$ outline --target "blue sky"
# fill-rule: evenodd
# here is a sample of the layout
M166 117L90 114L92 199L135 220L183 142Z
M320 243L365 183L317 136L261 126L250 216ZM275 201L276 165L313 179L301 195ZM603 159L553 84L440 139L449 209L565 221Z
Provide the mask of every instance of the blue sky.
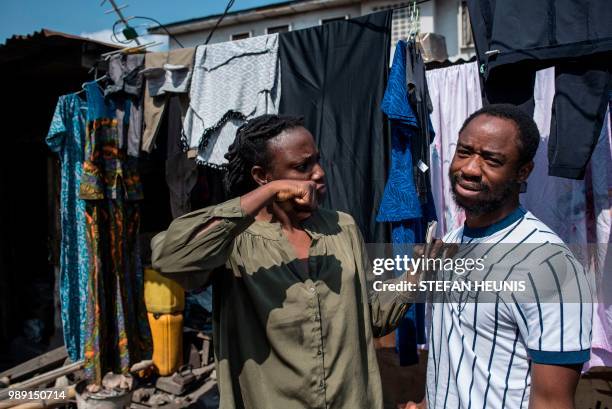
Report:
M7 38L15 34L28 34L43 28L79 35L85 34L93 38L102 39L107 37L116 18L115 14L105 14L104 12L112 7L107 3L100 7L101 0L0 0L0 43L4 42ZM128 3L129 7L123 10L125 16L145 16L154 18L163 23L168 23L181 20L220 13L225 9L226 0L116 0L118 6ZM232 11L269 4L282 2L286 0L235 0ZM137 24L144 24L141 19Z

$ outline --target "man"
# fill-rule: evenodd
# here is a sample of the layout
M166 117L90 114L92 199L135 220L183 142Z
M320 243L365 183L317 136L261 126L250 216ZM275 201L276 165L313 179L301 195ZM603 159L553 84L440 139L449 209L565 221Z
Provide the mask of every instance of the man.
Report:
M592 312L590 286L584 272L559 237L534 216L519 206L519 192L534 167L533 160L540 140L536 125L530 117L512 105L498 104L485 107L471 115L462 127L449 173L455 200L465 210L466 220L464 227L448 233L444 239L444 243L470 243L470 250L460 245L464 256L478 246L488 249L488 266L496 266L502 280L512 274L522 277L527 284L526 297L514 292L505 298L497 294L480 303L486 294L478 293L448 298L432 303L432 312L426 398L420 405L410 404L406 407L451 408L574 409L574 395L582 364L589 359ZM560 291L554 291L554 301L541 299L543 293L562 286L571 279L582 302L564 302ZM544 291L542 283L552 284ZM493 267L485 275L492 274Z

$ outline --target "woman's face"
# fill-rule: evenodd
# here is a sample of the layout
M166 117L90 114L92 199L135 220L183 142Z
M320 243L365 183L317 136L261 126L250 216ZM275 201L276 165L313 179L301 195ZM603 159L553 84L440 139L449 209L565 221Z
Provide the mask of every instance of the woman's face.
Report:
M320 158L319 152L315 145L314 139L311 133L306 129L302 127L297 127L285 131L268 141L268 146L270 161L266 171L266 179L269 181L281 179L310 180L317 184L317 191L320 199L325 193L326 189L324 177L325 173L319 162Z

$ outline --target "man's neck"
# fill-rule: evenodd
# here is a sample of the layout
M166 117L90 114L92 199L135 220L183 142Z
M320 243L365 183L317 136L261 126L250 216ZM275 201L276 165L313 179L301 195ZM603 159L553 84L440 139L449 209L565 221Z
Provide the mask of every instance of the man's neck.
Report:
M515 210L516 210L519 205L518 199L512 200L505 204L501 206L497 209L491 212L483 214L474 214L466 211L466 225L470 228L481 228L490 226L504 219Z

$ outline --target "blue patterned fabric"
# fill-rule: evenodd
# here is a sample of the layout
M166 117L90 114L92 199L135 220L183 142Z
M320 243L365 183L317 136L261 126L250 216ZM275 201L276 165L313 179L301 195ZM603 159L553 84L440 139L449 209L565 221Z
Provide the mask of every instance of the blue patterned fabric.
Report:
M400 40L396 46L393 62L381 108L390 120L392 137L391 167L376 220L380 222L392 222L392 240L394 244L394 255L412 255L412 244L423 241L427 222L435 218L435 210L429 213L429 207L434 207L430 192L427 209L422 209L415 185L414 179L411 146L411 142L417 135L418 119L409 102L406 76L406 43ZM417 344L425 344L424 304L410 306L397 331L397 346L399 353L400 365L405 366L418 363Z
M112 118L116 118L116 106L114 101L110 98L106 99L104 97L103 91L97 81L92 81L84 84L87 95L87 101L88 111L87 120L92 121L100 119Z
M400 366L408 366L418 363L418 355L417 344L426 344L425 321L425 304L412 304L401 321L396 332L396 345L399 355ZM436 213L433 198L429 191L427 203L422 207L423 215L421 218L400 222L395 222L391 223L392 227L393 251L395 255L405 255L412 256L412 243L424 243L428 221L436 220Z
M399 41L396 46L395 52L386 90L381 105L381 110L392 120L397 120L403 124L411 126L418 127L418 119L409 102L406 80L406 41Z
M413 130L406 126L392 121L392 139L391 166L388 179L383 194L376 220L379 222L395 222L418 218L422 217L422 212L420 203L414 183L412 159L410 148L410 140L413 134Z
M408 102L408 92L406 82L406 43L400 40L397 44L387 86L380 109L391 119L392 144L391 161L391 167L377 216L376 221L381 222L398 222L418 218L422 216L420 203L414 183L412 156L410 148L411 140L415 134L415 130L418 126L417 118ZM404 234L400 232L393 236Z
M46 140L50 149L58 154L61 162L61 223L60 288L61 312L65 344L70 358L74 362L83 358L87 293L87 282L89 270L89 259L86 235L85 202L79 198L80 185L84 152L86 103L74 94L59 97Z

